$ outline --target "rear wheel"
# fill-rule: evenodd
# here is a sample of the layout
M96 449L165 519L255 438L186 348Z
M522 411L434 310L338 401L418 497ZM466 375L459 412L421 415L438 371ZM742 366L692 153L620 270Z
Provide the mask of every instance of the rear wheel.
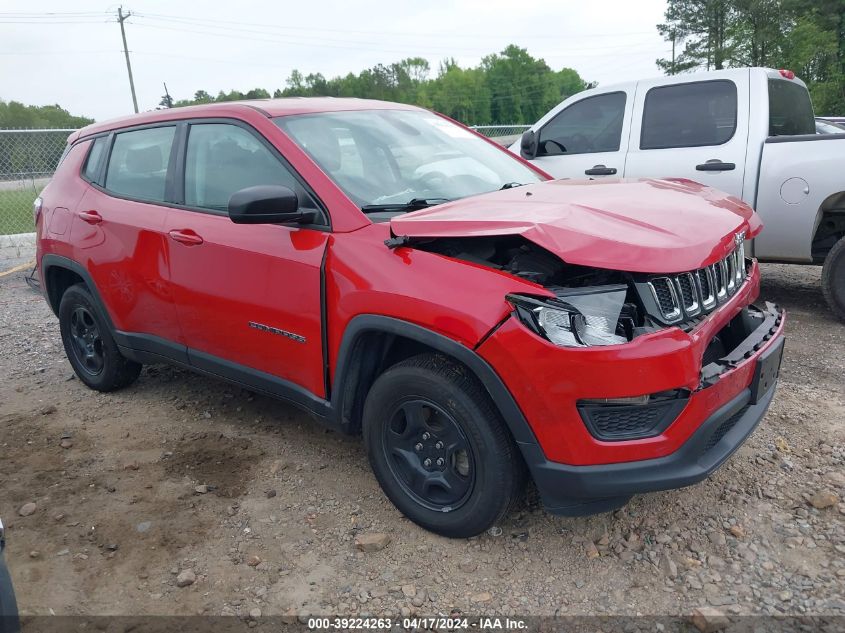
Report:
M431 531L448 537L467 537L479 534L501 519L524 491L525 471L521 458L508 430L477 380L462 367L441 356L421 355L402 362L388 369L377 379L369 393L364 408L363 433L371 466L386 495L410 520Z
M62 341L69 361L79 379L92 389L107 392L127 386L136 380L143 366L122 356L105 321L88 289L83 284L76 284L67 289L62 297L59 308L59 318Z
M822 272L822 287L825 298L831 310L840 320L845 321L845 236L835 244L826 257Z

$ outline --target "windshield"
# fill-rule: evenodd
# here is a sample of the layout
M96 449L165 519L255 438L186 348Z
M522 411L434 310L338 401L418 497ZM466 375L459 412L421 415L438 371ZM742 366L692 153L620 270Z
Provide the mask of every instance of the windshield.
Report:
M346 194L362 208L383 205L405 205L412 201L418 202L410 207L420 208L419 200L438 203L518 185L538 182L542 177L504 151L499 150L477 136L441 117L425 111L391 110L364 110L278 117L274 122L309 154Z

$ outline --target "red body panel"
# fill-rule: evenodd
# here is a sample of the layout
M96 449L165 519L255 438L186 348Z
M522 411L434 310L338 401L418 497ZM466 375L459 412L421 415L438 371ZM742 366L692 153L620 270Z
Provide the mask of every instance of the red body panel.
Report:
M71 229L70 242L73 248L71 258L81 264L88 270L109 310L115 327L119 330L136 333L150 334L177 342L184 342L176 315L176 309L169 281L169 245L163 232L168 209L154 205L115 198L89 186L77 208ZM103 219L97 224L90 224L82 219L79 214L95 210Z
M354 233L332 237L327 264L327 281L328 335L330 370L333 379L340 344L349 321L357 315L372 314L392 317L423 326L471 348L512 310L504 297L510 292L537 292L537 286L507 274L493 271L487 268L460 263L439 255L407 248L389 250L382 242L390 236L387 224L376 224Z
M165 234L178 231L199 237L203 243L194 245L170 240L170 277L181 329L189 347L299 384L318 396L325 397L321 335L320 300L320 268L329 233L268 225L235 225L226 216L201 213L178 209L169 209ZM258 326L280 329L302 339L270 333Z

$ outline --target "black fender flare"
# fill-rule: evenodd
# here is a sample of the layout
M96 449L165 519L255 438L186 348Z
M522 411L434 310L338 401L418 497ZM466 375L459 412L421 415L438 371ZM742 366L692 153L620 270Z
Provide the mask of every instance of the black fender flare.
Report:
M57 314L58 306L54 306L50 298L49 277L48 273L51 268L60 268L68 270L76 274L84 281L95 300L112 333L116 332L111 316L89 272L79 263L66 257L54 254L45 254L40 261L41 283L44 296L53 311Z
M352 355L357 340L363 335L374 332L399 336L413 340L453 358L463 364L473 372L490 396L524 455L530 444L532 457L539 447L536 437L519 407L502 380L491 366L473 350L448 337L418 325L400 319L377 315L366 314L354 317L346 327L339 350L336 370L331 392L331 407L337 416L342 410L345 385L351 374Z

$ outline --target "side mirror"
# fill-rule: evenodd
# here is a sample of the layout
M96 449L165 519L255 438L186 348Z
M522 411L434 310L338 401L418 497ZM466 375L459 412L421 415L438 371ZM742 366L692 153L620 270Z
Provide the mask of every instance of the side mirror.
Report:
M520 152L522 157L529 160L536 157L538 149L537 134L533 130L529 130L524 132L521 138Z
M258 185L239 190L231 196L228 205L228 213L232 222L238 224L268 224L291 223L306 224L314 221L315 215L313 211L300 211L296 193L288 187L276 185Z

